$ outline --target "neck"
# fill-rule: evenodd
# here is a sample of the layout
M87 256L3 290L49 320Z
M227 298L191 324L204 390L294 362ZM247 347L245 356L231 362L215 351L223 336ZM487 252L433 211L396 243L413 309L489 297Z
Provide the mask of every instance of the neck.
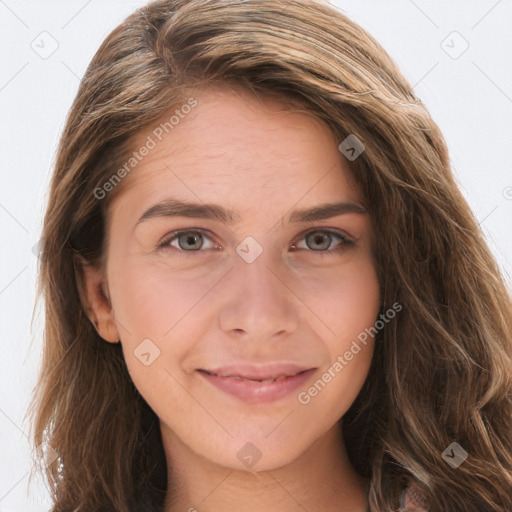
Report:
M338 425L337 424L291 463L265 471L245 471L221 466L196 454L178 440L170 430L161 425L162 437L169 468L168 493L164 512L212 512L220 510L240 510L242 503L244 512L295 512L300 509L310 512L365 512L367 508L365 492L367 481L357 474L349 461Z

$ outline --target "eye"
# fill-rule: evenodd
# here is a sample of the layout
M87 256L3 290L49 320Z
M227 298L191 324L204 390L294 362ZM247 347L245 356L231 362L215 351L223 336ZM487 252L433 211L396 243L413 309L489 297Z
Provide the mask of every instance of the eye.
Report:
M306 250L310 252L314 252L321 256L344 251L346 248L355 246L355 242L344 234L330 229L316 229L305 234L300 240L305 240L305 245L296 243L292 244L291 251L302 250ZM179 253L194 252L201 252L201 249L220 249L221 247L213 242L210 236L201 230L193 229L172 232L158 245L158 249L164 249L169 248L176 249ZM332 247L335 240L339 242ZM210 242L205 244L205 240Z
M295 243L291 246L292 250L303 250L305 249L311 252L316 252L322 255L340 252L346 249L346 248L355 246L355 242L345 235L337 231L325 229L316 229L305 234L301 240L305 240L305 247ZM338 244L332 248L333 238L338 240Z
M167 247L171 247L183 252L197 252L201 249L216 249L220 247L213 243L210 237L200 230L184 230L173 232L158 245L158 249L163 249ZM210 244L204 244L205 239L210 241Z

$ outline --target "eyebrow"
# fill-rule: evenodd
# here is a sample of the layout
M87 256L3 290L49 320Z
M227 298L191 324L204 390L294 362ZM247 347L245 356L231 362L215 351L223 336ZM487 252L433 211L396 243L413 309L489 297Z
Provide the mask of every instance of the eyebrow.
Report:
M137 224L152 218L163 217L182 216L186 217L207 219L219 221L228 225L232 225L240 222L242 218L239 212L228 210L216 204L193 203L174 199L167 199L151 207L143 213L137 222ZM326 219L339 215L347 213L358 213L363 214L367 213L366 209L359 204L343 202L337 203L329 203L321 204L311 208L295 210L289 214L288 219L290 223L300 223L309 222Z

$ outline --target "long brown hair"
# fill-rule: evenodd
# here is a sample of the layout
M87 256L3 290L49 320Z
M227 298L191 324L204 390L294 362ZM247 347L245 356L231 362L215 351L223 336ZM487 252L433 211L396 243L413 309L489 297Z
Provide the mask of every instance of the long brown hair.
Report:
M510 294L476 221L452 176L446 145L436 124L390 57L368 33L328 3L309 0L159 0L134 12L106 38L87 68L60 140L43 228L38 291L45 304L44 356L32 404L34 446L50 445L59 456L44 472L54 500L53 512L161 510L167 487L167 468L156 416L136 390L126 369L120 345L104 342L93 327L83 289L81 263L102 264L106 213L111 199L122 190L122 182L100 200L94 192L111 178L133 151L133 137L171 108L184 104L194 89L216 82L234 83L259 95L273 95L326 121L340 143L350 134L364 143L365 151L348 164L363 194L375 234L374 256L385 310L397 301L403 308L396 322L391 322L377 335L374 356L366 383L341 424L352 465L369 480L368 497L371 511L396 510L396 494L405 482L415 482L424 493L432 510L439 512L512 511L512 308ZM467 458L457 469L446 463L442 453L454 442L467 452Z

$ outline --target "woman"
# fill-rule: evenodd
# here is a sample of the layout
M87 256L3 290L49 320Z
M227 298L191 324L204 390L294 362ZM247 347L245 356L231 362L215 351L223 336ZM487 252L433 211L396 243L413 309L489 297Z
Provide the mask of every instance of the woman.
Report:
M510 296L474 217L454 181L443 136L390 57L363 29L326 3L301 0L285 3L272 0L163 0L136 11L107 37L87 69L61 138L44 225L39 288L46 306L45 356L34 401L34 444L49 444L59 457L45 469L55 503L53 511L301 510L346 511L431 510L447 512L512 510L512 317Z

